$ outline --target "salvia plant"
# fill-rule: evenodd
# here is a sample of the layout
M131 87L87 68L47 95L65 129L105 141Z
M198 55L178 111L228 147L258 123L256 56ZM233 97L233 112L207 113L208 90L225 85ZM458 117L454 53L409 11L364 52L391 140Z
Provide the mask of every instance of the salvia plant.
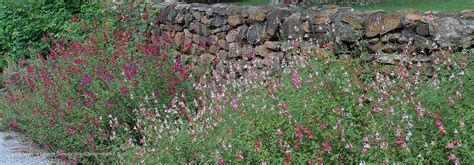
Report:
M382 65L379 61L385 54L375 54L368 59L341 60L334 56L326 57L320 55L322 49L332 49L328 45L304 55L297 39L282 48L286 55L282 58L267 58L262 61L270 65L262 67L258 64L262 62L251 49L244 53L245 57L227 65L225 70L208 70L208 65L198 65L181 53L194 46L190 44L176 45L171 34L160 31L157 19L142 6L136 7L131 6L114 19L100 20L85 20L75 17L71 18L71 37L47 38L50 48L48 53L39 53L33 58L12 63L5 72L4 92L1 106L4 120L9 127L26 132L45 148L64 160L82 162L130 162L151 164L155 163L282 164L297 163L306 164L335 163L339 164L374 163L468 164L474 161L472 132L473 108L472 51L439 50L431 56L431 61L424 62L407 47L397 65ZM205 51L203 45L199 43L197 50Z

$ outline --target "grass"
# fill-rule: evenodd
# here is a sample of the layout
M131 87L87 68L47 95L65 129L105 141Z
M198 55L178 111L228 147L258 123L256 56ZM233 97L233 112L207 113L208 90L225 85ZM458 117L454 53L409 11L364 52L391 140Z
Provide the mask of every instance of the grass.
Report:
M432 11L430 10L439 11L455 11L470 10L474 10L474 0L382 0L381 2L375 5L341 5L344 6L353 7L354 9L361 10L377 10L382 9L386 11L397 11L403 9L411 8L416 9L422 11ZM270 0L248 0L243 2L243 4L250 5L263 5L267 4L271 2ZM308 0L307 3L311 4L311 0Z

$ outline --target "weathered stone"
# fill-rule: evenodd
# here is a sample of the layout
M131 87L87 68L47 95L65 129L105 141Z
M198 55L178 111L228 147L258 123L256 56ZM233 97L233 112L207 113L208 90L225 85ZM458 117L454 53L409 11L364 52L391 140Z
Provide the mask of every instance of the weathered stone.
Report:
M215 35L210 35L210 36L206 38L206 43L208 46L212 45L217 44L217 42L219 38Z
M166 9L168 10L167 13L168 11L167 20L169 22L174 22L177 15L177 13L176 9L173 9L175 8L170 6L170 7Z
M180 24L181 24L181 25L185 23L184 19L184 15L180 13L178 13L175 19L175 22L173 23Z
M425 23L423 23L419 24L416 28L417 35L418 34L422 36L426 36L425 37L430 35L429 32L429 25Z
M193 5L191 6L190 7L191 11L196 11L203 12L209 7L198 5Z
M223 25L217 28L209 30L210 34L215 34L223 32L227 32L230 28L230 26L228 25Z
M265 19L266 13L265 15L265 10L264 10L257 8L251 8L248 10L249 18L256 21L264 21Z
M179 33L176 33L174 37L174 41L175 45L179 48L182 48L184 43L184 34L186 33L182 32L177 32Z
M227 37L227 32L220 32L215 35L220 39L225 39L226 35Z
M189 26L189 25L193 20L194 18L191 13L186 13L184 17L185 25L185 26Z
M184 27L178 24L174 24L173 26L173 30L179 32L183 30L184 28Z
M214 12L214 10L211 6L211 8L208 8L205 10L205 14L208 16L212 16Z
M203 18L203 13L196 11L195 11L191 13L194 18L194 19L199 20L201 20L202 16Z
M335 30L334 34L336 38L336 41L344 41L353 42L356 40L355 35L355 30L352 26L343 24L336 24L335 26Z
M235 41L237 36L238 32L237 30L231 30L231 32L230 30L225 38L227 41L228 42L230 43Z
M265 41L264 44L265 47L272 50L278 51L280 48L280 44L278 42L270 41Z
M314 42L321 43L323 43L334 42L334 38L332 34L328 32L324 33L320 33L310 34L310 35Z
M459 21L453 18L449 17L445 17L443 18L435 19L432 24L429 25L429 29L430 35L434 37L436 41L440 44L441 47L445 47L454 46L458 44L461 37L460 31L461 29L461 25Z
M195 22L191 22L189 26L188 27L189 31L192 33L204 36L208 36L209 34L207 26L203 24Z
M368 46L369 50L371 50L373 52L377 52L392 53L396 52L399 47L399 46L394 43L388 43L384 44L380 42L378 42L373 44L372 44Z
M216 43L215 45L211 45L209 48L209 52L213 54L217 54L220 49L220 48Z
M263 57L267 57L270 51L263 45L260 45L255 47L256 53L256 54L261 56Z
M354 12L345 12L341 14L341 21L347 23L353 27L355 29L360 30L358 29L363 29L363 22L362 18L361 18Z
M432 48L436 47L436 43L435 43L429 39L421 36L416 35L418 36L414 36L414 46L419 49L434 49Z
M392 43L387 43L387 45L386 43L382 49L383 52L386 53L392 53L396 52L398 47L396 47L398 46Z
M201 64L205 64L212 63L216 57L217 56L207 53L205 53L200 56L200 60Z
M472 20L467 20L461 19L460 22L462 27L460 28L462 28L462 32L463 36L464 36L474 35L474 19ZM474 37L474 36L471 36L473 37Z
M379 43L383 43L382 42L380 38L370 38L372 39L368 39L368 43L374 45Z
M295 39L301 36L301 31L299 25L300 23L295 19L289 18L285 20L284 21L282 24L281 31L283 35L284 38L291 39Z
M182 12L191 5L189 4L176 4L175 9L180 12Z
M399 33L389 33L391 34L386 34L382 36L381 41L386 42L398 42L401 37L401 34Z
M233 58L238 57L242 55L242 49L238 44L234 42L235 43L230 43L229 46L229 50L228 57L229 57Z
M235 39L235 43L236 42L239 44L241 44L241 41L245 40L247 35L248 26L244 25L243 25L237 28L237 35Z
M247 42L254 45L261 43L262 41L263 26L259 23L254 23L256 24L251 25L248 30L247 35Z
M402 58L402 55L400 54L395 54L383 53L380 55L379 62L389 64L395 65L398 64L398 60L399 62Z
M404 15L401 21L404 26L407 27L415 27L421 22L422 16L417 14L411 13L409 13Z
M192 38L193 42L193 43L198 44L202 43L200 42L205 43L205 41L206 41L204 37L199 35L193 35L193 40Z
M400 14L398 13L394 13L386 14L382 13L378 12L380 13L375 13L370 15L365 26L365 35L368 37L373 37L377 35L382 35L395 29L400 26Z
M460 18L467 20L474 20L474 10L464 10L466 11L462 11L461 14Z
M312 24L327 24L331 23L331 19L333 15L337 12L337 9L325 9L327 10L323 10L315 12L310 14L310 20Z
M423 17L422 15L421 22L429 24L431 24L435 18L436 20L438 17L430 15L424 15Z
M218 51L217 56L218 60L226 60L228 56L228 52L224 50L219 50L219 53Z
M233 5L228 7L227 6L226 13L228 15L240 15L241 11L242 10L240 6L237 6Z
M413 30L411 29L405 29L403 30L402 31L401 36L399 40L400 43L406 43L410 41L410 39L413 39L416 34L417 33Z
M222 39L221 39L217 41L217 43L219 46L221 48L225 50L228 50L229 48L229 44L226 40Z
M331 31L332 27L330 25L326 24L321 24L323 25L315 25L311 26L311 32L316 33L326 33Z
M211 28L217 28L221 26L225 23L224 18L223 18L220 16L217 16L213 17L211 20L210 18L209 24Z
M279 27L284 17L290 16L289 15L289 11L287 10L273 10L269 12L266 17L267 19L265 26L265 31L271 36L273 36Z
M227 22L228 20L229 25L231 25L233 27L240 25L244 22L243 19L244 18L240 15L231 15L230 17L229 15Z
M306 31L306 33L311 31L310 25L308 21L306 21L301 24L301 28L305 33Z

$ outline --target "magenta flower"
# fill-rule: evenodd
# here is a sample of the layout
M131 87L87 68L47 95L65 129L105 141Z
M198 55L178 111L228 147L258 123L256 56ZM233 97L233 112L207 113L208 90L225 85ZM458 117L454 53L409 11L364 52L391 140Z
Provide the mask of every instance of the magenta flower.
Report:
M110 101L106 101L106 104L105 104L107 108L109 108L113 105L112 104Z
M87 101L84 103L85 108L86 107L90 107L91 105L91 103Z
M126 88L124 87L120 89L121 93L124 94L130 93L128 92L130 91Z
M79 84L83 85L87 84L91 82L90 78L86 73L83 77L83 81Z

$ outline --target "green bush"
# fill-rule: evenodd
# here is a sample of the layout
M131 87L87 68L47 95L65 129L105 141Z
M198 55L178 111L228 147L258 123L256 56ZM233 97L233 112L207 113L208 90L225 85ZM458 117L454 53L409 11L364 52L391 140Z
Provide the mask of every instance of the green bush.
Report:
M56 37L64 36L68 34L68 23L71 19L71 15L77 15L77 17L85 16L86 19L91 19L90 15L97 15L104 9L101 9L99 4L95 5L91 5L84 0L74 1L69 0L61 1L38 1L34 2L22 1L8 1L0 2L0 69L3 69L6 65L6 59L9 58L15 61L21 58L29 58L32 52L42 51L43 52L48 50L48 43L43 41L45 35L52 35Z

